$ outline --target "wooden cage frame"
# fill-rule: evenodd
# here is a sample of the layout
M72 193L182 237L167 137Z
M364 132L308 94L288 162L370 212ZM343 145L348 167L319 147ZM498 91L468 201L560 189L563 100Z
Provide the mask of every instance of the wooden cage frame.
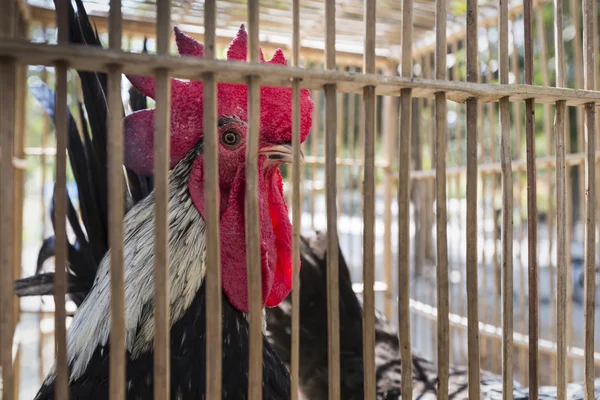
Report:
M120 0L110 0L109 49L68 46L66 6L57 8L58 45L27 43L22 11L15 0L3 0L0 29L0 145L3 150L0 166L0 332L3 399L16 398L13 335L19 310L13 294L13 282L19 271L22 219L24 139L25 65L55 66L57 102L56 201L56 265L66 264L66 144L67 70L71 68L109 73L109 109L119 109L121 101L120 84L123 72L156 77L155 177L156 181L156 306L155 399L169 399L169 349L167 267L167 226L168 144L170 77L204 80L205 147L216 149L216 82L245 83L250 91L248 155L256 154L259 109L255 106L260 84L293 87L293 152L299 156L299 91L301 87L325 92L325 157L308 157L306 162L325 165L326 182L337 182L337 168L346 161L337 157L338 107L337 93L357 93L363 95L364 241L364 377L365 399L374 399L375 389L375 253L375 233L375 170L383 167L387 183L397 182L399 238L398 293L403 393L412 393L411 310L437 319L439 398L448 398L451 324L468 327L469 398L480 397L480 336L502 338L503 394L512 397L514 345L528 348L530 397L537 398L540 350L556 354L556 380L559 399L566 399L568 359L584 359L586 399L594 398L594 369L600 358L594 351L596 233L598 134L596 107L600 102L598 86L596 0L583 0L581 88L566 88L562 0L554 0L556 87L550 87L547 74L541 87L533 83L533 38L534 0L523 0L523 7L510 13L523 13L525 53L524 84L509 83L509 71L518 72L518 66L509 64L509 2L498 0L499 56L499 84L481 82L479 73L477 0L467 0L466 35L446 37L447 0L435 0L435 46L413 49L413 0L402 0L402 52L398 77L394 62L375 57L376 0L364 0L364 55L361 73L337 70L340 60L336 54L336 0L325 0L324 70L300 68L300 0L292 0L293 27L292 66L287 68L259 64L259 1L248 0L249 63L229 63L215 59L216 1L205 1L204 59L169 56L171 15L169 1L157 0L157 55L122 52L123 23ZM122 143L122 116L114 112L109 118L109 180L112 308L111 355L111 399L125 399L124 338L123 220ZM480 322L478 293L477 202L480 174L500 171L502 189L501 258L502 284L502 328ZM539 340L536 170L549 165L556 169L557 264L556 343ZM437 307L434 311L410 300L410 182L434 180L436 211ZM585 342L582 347L567 346L568 221L567 166L584 164L585 172L584 210L585 214ZM206 152L207 262L215 267L207 269L207 309L216 311L207 313L207 398L221 398L221 296L217 191L218 185L216 151ZM467 197L466 251L468 319L450 313L449 300L447 230L447 178L466 173ZM529 336L514 333L513 318L513 172L527 173L527 213L529 268ZM330 399L339 399L340 357L338 301L337 184L326 185L328 241L328 332ZM413 98L431 100L436 115L432 127L436 135L435 169L411 172L410 138ZM299 165L295 163L292 174L294 277L292 335L292 398L297 398L299 365L298 274L301 193ZM257 157L248 157L246 208L257 211L247 217L249 291L260 291L258 226ZM447 168L447 101L466 104L466 167ZM57 363L56 396L68 399L64 297L66 288L64 269L58 268L55 283ZM384 103L387 124L392 126L398 117L406 131L385 130L388 150L396 140L400 144L398 177L391 174L392 150L387 151L385 162L375 161L376 96L400 97L399 116L390 101ZM262 399L262 312L258 296L250 296L250 362L249 399ZM499 103L500 162L481 165L477 162L482 104ZM535 158L534 104L556 105L553 125L555 155ZM510 104L525 102L526 161L512 161ZM585 150L580 153L565 155L566 106L580 107ZM466 47L467 82L448 80L446 54L461 39ZM413 60L434 51L435 66L424 79L413 77ZM546 108L545 129L549 139L551 134L550 109ZM391 254L385 253L386 274L391 277ZM384 194L387 203L393 196L390 183ZM341 59L349 65L357 59L346 54ZM386 313L391 314L392 300L387 298ZM391 242L391 233L386 225L385 240ZM385 74L377 74L378 66L385 66Z

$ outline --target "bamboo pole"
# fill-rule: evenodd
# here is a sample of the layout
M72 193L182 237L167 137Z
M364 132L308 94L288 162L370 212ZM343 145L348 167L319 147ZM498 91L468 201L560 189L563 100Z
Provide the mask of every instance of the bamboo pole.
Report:
M363 212L364 222L363 245L363 282L364 288L363 297L364 301L363 308L363 360L364 368L363 372L364 398L368 400L374 400L376 396L375 341L375 297L374 293L375 273L375 181L376 98L374 86L366 86L363 93L364 131L364 176L363 191L364 205ZM363 65L363 72L368 73L375 73L375 42L376 4L375 0L367 0L364 5L365 39L365 51Z
M568 228L567 221L566 170L565 123L566 105L564 101L558 101L556 105L554 131L556 163L557 239L556 245L557 249L557 293L556 302L557 316L556 325L557 349L556 366L557 400L566 400L567 370L567 260L567 234ZM563 2L559 0L554 0L554 31L556 74L556 87L565 87L564 45L563 36Z
M155 256L155 293L154 364L154 400L170 400L170 361L169 296L168 273L169 255L168 242L169 238L168 227L168 180L170 145L170 113L171 95L169 73L165 67L155 71L156 81L156 106L154 139L155 219L155 242L154 246ZM168 0L157 1L157 54L164 55L169 54L170 36L170 22L171 6Z
M596 259L595 236L596 221L595 152L596 147L595 104L587 104L585 108L585 151L586 155L585 160L585 252L584 261L585 269L584 278L585 290L584 325L585 337L584 341L585 349L584 374L585 378L585 399L590 400L594 398L594 379L595 375L594 362L595 303L596 293L596 271L595 267ZM594 30L594 19L598 17L593 14L593 2L589 0L584 0L583 7L583 38L584 88L588 90L594 90L595 57L594 38L597 34Z
M311 154L316 157L318 154L318 142L320 138L321 129L320 126L321 92L313 89L311 95L315 103L313 114L313 123L311 137ZM311 190L310 210L311 218L311 227L314 231L316 229L315 222L315 210L316 204L315 187L315 182L317 174L317 165L313 164L311 167L311 183L312 181Z
M461 104L455 103L455 108L457 117L455 129L456 134L455 135L457 143L457 154L458 156L457 167L461 167L463 164L463 144L462 125L463 107ZM455 57L455 64L451 70L450 79L454 81L458 80L458 72L459 64L456 55L458 48L457 44L451 45L451 50ZM466 355L464 331L456 332L460 345L461 363L466 362ZM466 313L465 308L465 295L463 291L459 289L458 292L458 300L459 312L463 315ZM461 225L463 218L459 209L457 217L459 226L458 245L459 249L462 241L462 229ZM455 268L463 277L464 261L461 251L459 250L459 263ZM458 200L461 198L461 185L462 181L461 176L456 176L456 188Z
M329 400L336 400L340 399L340 341L339 296L337 215L336 198L337 194L336 181L337 171L335 159L336 151L337 113L336 84L329 84L324 86L326 103L325 118L325 143L326 163L325 167L326 183L327 243L327 298L328 320L328 356ZM336 8L335 0L327 0L325 4L325 20L326 26L325 49L325 70L334 70L336 66L335 36L336 30L335 20Z
M27 67L22 65L17 65L15 69L15 116L13 158L13 231L14 235L13 244L13 277L21 277L23 246L23 219L25 187L26 161L24 150L26 142L26 123ZM14 365L14 397L19 398L22 357L22 344L18 343L13 361ZM16 23L15 30L15 39L27 39L27 24L21 12L15 12ZM15 329L20 320L20 300L13 296L13 325Z
M402 367L401 386L402 393L412 393L412 362L410 321L411 317L409 305L410 299L410 263L409 259L410 239L410 200L409 195L410 191L409 170L410 172L411 145L412 89L401 89L400 123L403 128L400 137L398 188L398 221L399 225L398 242L398 311L400 351ZM412 40L413 2L409 0L403 0L402 53L401 73L402 77L413 78Z
M294 163L292 167L292 183L293 187L292 220L293 227L292 246L292 305L291 338L291 400L298 400L299 392L300 323L300 249L299 245L301 226L301 197L303 188L300 184L301 178L301 166L300 159L301 155L300 142L300 88L299 81L295 80L293 86L292 121L292 147ZM293 0L292 6L293 22L293 41L292 66L298 67L300 60L300 0Z
M250 76L248 78L248 128L246 152L246 198L245 205L246 227L248 284L249 318L249 364L248 399L253 400L262 399L263 373L263 343L262 328L263 320L261 300L262 286L261 272L259 203L258 194L258 156L260 129L260 89L258 76ZM248 62L253 63L259 63L259 0L250 0L248 4Z
M547 168L545 172L547 176L548 188L547 196L548 200L547 218L548 246L549 261L548 264L548 281L550 293L555 293L555 270L552 258L553 248L553 238L554 228L553 224L554 218L553 204L554 192L554 183L551 168ZM540 52L540 58L543 86L550 86L550 82L548 68L548 61L546 35L543 18L543 7L539 7L535 12L537 36L539 40ZM546 141L547 156L552 156L552 147L553 135L551 106L545 103L543 106L544 120L544 129ZM550 320L556 320L556 303L551 301L550 308ZM557 376L554 370L556 366L555 362L549 364L552 380ZM556 332L552 329L550 333L552 341L556 341Z
M2 370L2 398L10 400L14 399L17 375L13 368L13 337L15 328L14 295L13 285L14 273L13 247L14 243L14 222L13 218L14 188L13 151L15 142L16 112L15 106L16 96L15 80L16 74L16 62L10 58L0 58L0 149L2 149L2 157L0 161L0 178L3 188L0 192L0 224L2 228L0 232L0 272L2 276L0 283L0 354L0 366ZM2 2L3 12L0 18L0 36L7 40L12 40L14 33L16 11L12 0Z
M47 214L45 194L45 186L47 178L47 172L48 168L46 155L43 151L40 158L41 170L41 184L40 188L41 192L40 200L41 208L42 226L41 240L43 241L45 238ZM41 322L44 315L42 311L42 304L40 301L40 311L38 314L38 349L39 367L38 371L40 381L43 381L45 377L43 362L43 356L44 334L41 327ZM42 149L45 149L47 146L49 130L49 118L47 115L43 117L42 123L41 140L40 144ZM41 74L41 81L48 84L48 71L46 67L43 67ZM44 42L47 42L47 29L44 25L42 28ZM27 154L27 149L25 149L25 154Z
M55 231L55 267L54 284L55 322L56 373L55 384L55 397L68 400L69 396L68 387L68 376L66 348L66 322L65 307L67 251L66 220L66 205L67 201L66 182L66 151L68 126L67 115L67 73L68 63L61 61L56 63L55 69L56 99L56 113L55 130L57 155L56 160L56 174L54 208L56 214ZM68 20L66 4L57 3L58 44L66 45L68 41Z
M449 305L448 259L447 228L448 223L447 210L447 190L446 175L448 130L447 121L447 105L446 96L443 92L436 94L435 105L435 132L436 188L435 192L436 200L436 211L437 267L436 271L437 291L437 304L439 312L437 328L438 388L438 398L443 400L448 398L449 365L450 361L449 355L450 351ZM436 32L435 79L447 80L447 60L446 29L447 7L445 0L437 0L436 5Z
M90 71L106 72L108 64L118 61L123 67L123 73L153 76L156 69L169 69L171 77L186 79L199 79L204 72L215 72L217 81L229 83L248 84L244 76L253 75L261 75L261 85L291 87L290 79L301 79L305 89L319 89L326 85L335 84L337 92L350 93L360 93L365 86L376 86L376 96L396 95L403 89L411 89L412 97L419 98L434 98L436 92L446 91L448 100L462 103L471 98L475 98L482 103L494 102L509 95L511 102L519 102L534 97L539 104L553 104L558 100L566 100L568 106L582 106L588 103L600 104L600 92L578 89L546 87L516 84L512 85L480 84L473 82L457 82L428 79L388 76L380 74L352 74L341 71L298 68L283 68L262 63L233 63L221 60L210 60L198 57L160 56L139 53L115 52L111 50L76 46L49 46L37 43L26 43L11 41L1 41L0 46L0 57L4 56L15 57L21 63L33 65L52 65L56 59L63 59L73 68Z
M125 364L126 360L125 327L124 262L123 225L124 202L123 193L124 188L123 171L123 123L121 89L121 67L117 64L112 66L108 78L108 103L107 130L108 136L107 140L109 207L109 229L111 302L110 378L109 382L111 399L125 399L126 391L125 387L126 375ZM110 15L109 48L117 51L121 50L122 36L122 17L120 0L110 0Z
M513 341L514 326L513 297L513 235L514 223L513 212L514 208L512 158L511 150L510 113L509 98L502 98L499 106L500 146L502 170L501 176L502 194L502 223L501 227L502 265L502 345L502 377L503 385L502 389L505 399L509 400L513 398L513 358L514 354ZM508 5L506 1L499 0L499 84L509 84L509 56L508 37L509 33L508 22Z
M535 128L534 113L535 107L534 98L526 99L526 142L527 164L527 194L528 242L528 263L529 273L528 277L529 287L529 338L530 342L529 355L529 380L530 394L532 398L538 398L539 372L538 351L539 329L539 306L538 283L537 236L537 199L535 153ZM533 17L532 0L524 0L524 33L525 55L525 84L533 84Z
M394 298L393 293L392 250L392 211L393 187L395 183L395 178L392 171L392 165L394 154L396 150L394 144L397 139L398 129L398 105L396 98L388 96L384 98L384 104L383 113L385 117L385 124L383 130L383 137L385 152L385 163L388 167L384 169L384 237L383 241L384 249L383 260L384 276L384 280L388 285L384 300L384 313L389 320L393 320Z
M206 398L222 398L222 304L220 232L219 170L218 158L219 146L217 104L217 86L214 73L206 73L203 80L203 129L205 197L206 234L207 241L206 262L211 267L206 269L206 309L211 311L206 314L207 321L206 328ZM205 34L204 39L204 57L208 59L215 59L216 23L216 0L207 0L204 5Z
M573 38L573 53L571 61L575 77L574 88L584 88L584 69L583 62L582 28L580 18L580 7L583 3L580 1L570 0L570 14L575 34ZM576 121L577 151L584 151L584 120L583 109L579 108L575 109ZM579 202L578 206L579 212L578 216L583 223L584 219L583 215L584 211L584 196L579 195L577 199ZM578 168L579 182L582 186L585 178L583 168Z
M477 113L478 103L477 99L473 97L467 100L467 217L467 227L466 260L467 278L466 287L467 291L468 333L468 374L469 398L480 398L480 362L479 339L478 290L477 229L477 177L477 125L478 117ZM477 0L468 0L466 17L467 31L466 40L467 46L467 81L472 82L477 81L479 67L478 63L477 16Z

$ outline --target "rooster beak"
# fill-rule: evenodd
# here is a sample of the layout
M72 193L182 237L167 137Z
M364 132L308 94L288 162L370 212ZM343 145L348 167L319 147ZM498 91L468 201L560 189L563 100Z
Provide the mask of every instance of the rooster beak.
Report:
M281 144L263 148L259 152L259 154L264 154L270 162L277 163L290 163L294 162L294 158L292 146L291 144ZM303 163L304 161L304 155L300 149L300 162Z

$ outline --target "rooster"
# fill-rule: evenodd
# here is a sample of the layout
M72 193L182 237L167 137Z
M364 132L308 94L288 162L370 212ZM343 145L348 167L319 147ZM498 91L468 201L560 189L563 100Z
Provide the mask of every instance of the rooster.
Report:
M327 309L321 306L326 297L326 258L327 242L325 232L317 232L314 238L301 238L300 301L300 355L299 384L303 395L309 400L324 400L328 399L327 344ZM340 332L341 360L340 359L341 375L340 387L343 399L356 400L364 398L363 391L362 306L352 287L351 276L340 248L339 251ZM376 399L381 400L395 400L401 398L401 365L398 332L381 313L376 312L375 330L376 334L375 360L376 364ZM286 365L290 363L291 330L291 296L288 296L279 306L267 309L267 337ZM412 363L413 375L413 389L412 398L419 399L437 398L438 376L436 364L413 353ZM456 400L468 399L468 369L462 366L450 366L448 398ZM483 400L502 399L502 377L482 370L480 386ZM567 398L571 400L584 400L584 386L578 383L572 383L567 386ZM517 400L529 400L529 390L515 381L512 397ZM548 400L557 398L556 387L544 386L539 388L539 399ZM600 398L600 379L595 379L595 398Z
M67 357L70 373L69 386L73 399L108 399L110 311L110 298L106 182L106 75L79 71L88 121L80 105L83 131L81 136L71 116L68 151L80 199L82 226L69 198L67 218L77 238L68 248L68 291L79 306L67 334ZM204 276L209 265L205 264L205 232L203 195L202 82L172 80L171 141L169 184L169 259L171 397L181 399L199 399L205 397L206 318ZM248 383L248 304L244 218L245 168L245 144L248 94L246 85L218 84L219 181L221 193L221 249L223 304L223 399L245 399ZM129 208L124 219L125 298L127 363L126 389L128 398L153 398L153 345L154 195L152 189L154 110L144 109L131 114L124 118L125 167L128 187L126 203ZM283 195L282 179L278 166L291 160L291 88L261 87L259 159L259 189L263 306L276 306L291 291L291 225ZM289 399L289 375L282 361L263 336L263 399ZM77 14L69 5L70 42L101 47L98 36L91 25L81 1L77 0ZM19 296L49 294L52 289L52 273L39 274L15 282L15 288ZM229 60L246 61L247 35L242 26L226 52ZM301 143L310 131L313 103L307 90L301 90ZM202 45L175 28L175 37L180 54L202 57ZM145 96L154 97L154 78L127 76L134 87ZM50 115L54 117L54 95L48 87L40 86L33 91ZM37 394L37 400L54 398L55 365ZM288 65L284 55L279 49L270 60L264 63ZM46 240L37 264L53 252L52 240ZM88 122L93 136L86 131Z

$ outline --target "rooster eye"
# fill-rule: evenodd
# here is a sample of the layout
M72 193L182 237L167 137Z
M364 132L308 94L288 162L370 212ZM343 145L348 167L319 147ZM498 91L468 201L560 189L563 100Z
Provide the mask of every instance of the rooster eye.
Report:
M225 145L232 146L238 144L239 140L239 136L237 132L231 131L227 131L223 133L222 137L222 141Z

